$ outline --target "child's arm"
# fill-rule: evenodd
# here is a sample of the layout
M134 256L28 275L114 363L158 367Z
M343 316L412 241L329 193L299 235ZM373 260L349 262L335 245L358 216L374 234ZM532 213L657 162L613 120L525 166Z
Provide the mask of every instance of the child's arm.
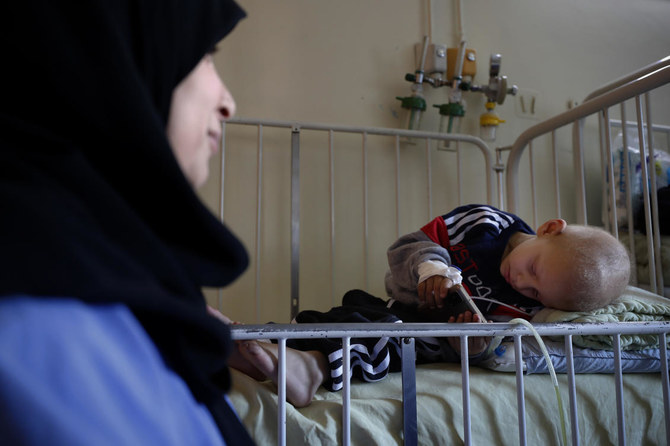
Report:
M449 292L450 288L454 287L454 282L450 279L446 277L438 275L434 275L419 283L417 287L417 292L419 299L419 307L438 308L442 308L444 305L444 300Z
M417 287L417 293L419 297L420 305L433 309L444 307L444 301L450 291L462 291L459 296L471 311L477 312L478 310L465 291L462 287L458 287L462 281L461 271L458 267L449 266L441 261L429 260L419 264L419 277ZM484 319L482 314L479 313L480 319Z
M398 301L411 304L416 304L420 302L417 290L420 275L419 265L430 260L442 263L447 266L451 264L450 256L445 248L435 243L422 231L417 231L401 237L388 249L387 253L390 272L386 278L386 286L388 294ZM434 284L431 292L435 288Z

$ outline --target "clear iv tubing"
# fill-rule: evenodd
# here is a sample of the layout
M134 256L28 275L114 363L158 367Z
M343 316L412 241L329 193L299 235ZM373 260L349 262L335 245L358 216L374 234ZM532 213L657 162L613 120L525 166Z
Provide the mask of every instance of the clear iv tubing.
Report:
M530 330L537 341L541 349L551 376L554 386L556 394L560 419L563 444L567 445L567 438L566 425L563 406L556 375L551 359L544 343L541 337L532 325L526 319L516 318L509 321L510 324L518 324L523 325Z

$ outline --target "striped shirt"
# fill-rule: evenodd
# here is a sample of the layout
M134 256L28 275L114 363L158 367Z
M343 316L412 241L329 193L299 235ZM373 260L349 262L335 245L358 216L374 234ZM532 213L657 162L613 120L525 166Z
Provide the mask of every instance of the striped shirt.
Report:
M512 288L504 279L499 271L503 253L511 236L517 232L534 234L533 230L522 220L516 216L490 206L473 204L459 207L450 212L431 221L421 229L432 241L447 249L451 258L451 264L460 268L463 275L463 284L473 297L485 316L492 316L494 320L505 319L505 316L527 317L539 308L538 302L523 296Z

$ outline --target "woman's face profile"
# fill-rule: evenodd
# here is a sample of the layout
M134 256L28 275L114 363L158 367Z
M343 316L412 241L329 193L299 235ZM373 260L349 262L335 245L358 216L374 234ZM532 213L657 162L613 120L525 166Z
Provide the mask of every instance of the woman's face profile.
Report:
M209 159L218 150L221 136L221 122L233 116L236 108L234 100L218 75L211 52L205 56L187 76L177 86L173 92L167 126L167 135L180 167L193 187L198 188L204 184L209 174Z

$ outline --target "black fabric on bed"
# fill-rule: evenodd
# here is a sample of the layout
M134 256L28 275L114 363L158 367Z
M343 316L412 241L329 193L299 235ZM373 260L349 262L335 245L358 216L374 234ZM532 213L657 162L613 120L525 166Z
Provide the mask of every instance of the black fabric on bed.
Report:
M168 365L184 378L195 398L208 406L225 437L241 440L247 435L221 396L231 383L225 361L232 345L228 328L207 314L201 286L224 286L236 278L247 265L247 254L238 240L203 205L180 170L164 133L173 90L215 44L231 31L245 13L231 0L111 0L73 1L23 0L6 3L0 18L4 66L0 79L4 88L0 108L0 297L22 294L43 297L74 297L89 303L121 302L131 309L160 350Z
M657 189L658 216L659 230L662 235L670 235L670 185ZM646 227L644 206L640 206L635 215L635 228L644 234L646 234Z
M662 188L658 189L657 193L658 203L658 217L659 227L661 234L670 235L670 185Z
M441 309L435 309L428 311L418 311L417 306L394 302L389 307L388 302L361 290L350 290L343 296L342 305L325 312L310 310L301 311L295 318L296 323L355 323L444 322L451 316L456 316L466 308L461 305L446 305ZM390 372L400 371L402 362L400 342L398 338L382 338L351 338L352 365L352 376L359 379L373 382L384 378ZM316 350L322 352L328 359L331 372L330 380L323 385L330 390L338 390L342 382L342 341L338 338L287 339L287 346L303 351ZM447 338L415 338L416 360L418 364L440 362L460 362L460 354L454 351L449 344ZM473 364L480 362L484 355L480 354L469 358Z

